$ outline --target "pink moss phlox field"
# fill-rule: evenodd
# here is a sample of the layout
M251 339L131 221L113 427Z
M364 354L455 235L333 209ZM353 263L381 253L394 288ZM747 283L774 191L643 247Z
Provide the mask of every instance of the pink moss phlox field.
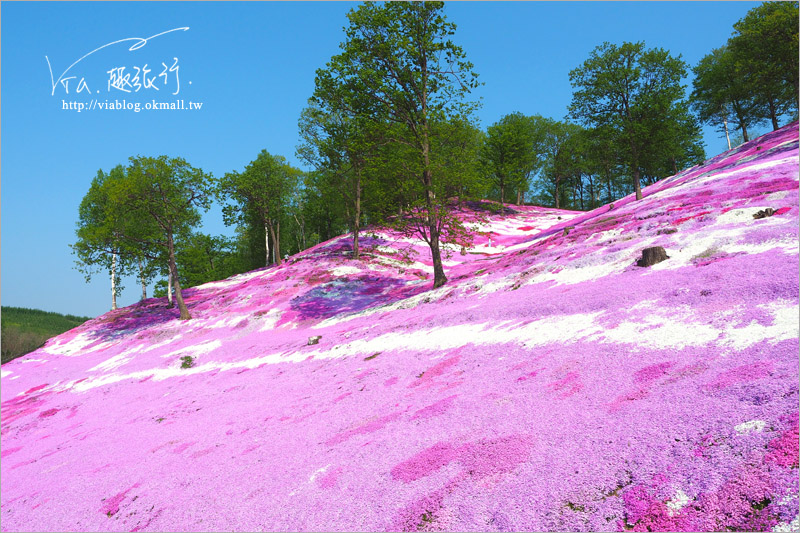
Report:
M273 266L184 291L193 319L185 322L159 298L107 313L55 338L39 350L2 366L2 479L0 527L5 531L519 530L632 531L798 530L798 515L798 256L798 134L796 122L645 188L642 201L627 197L586 213L515 205L502 215L488 202L464 203L453 208L475 232L475 241L466 249L445 244L447 285L434 290L429 250L424 243L384 228L366 228L360 261L352 260L349 234L327 241ZM669 258L648 268L636 266L644 248L662 245ZM770 207L772 216L753 217Z

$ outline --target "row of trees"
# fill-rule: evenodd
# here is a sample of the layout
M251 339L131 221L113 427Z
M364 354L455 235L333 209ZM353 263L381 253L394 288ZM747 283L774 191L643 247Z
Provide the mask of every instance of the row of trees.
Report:
M574 91L566 120L510 113L482 132L474 115L478 105L468 97L479 81L463 50L452 41L456 26L445 19L442 2L393 2L363 4L350 12L341 51L316 73L314 91L299 119L300 142L296 154L311 170L304 173L288 164L286 158L263 151L243 169L215 179L181 159L137 157L107 173L99 172L81 205L76 252L86 275L108 268L112 278L112 299L119 292L118 276L123 273L139 275L143 290L156 275L168 278L156 287L156 295L167 295L172 306L173 287L182 318L190 317L179 289L266 265L280 264L283 254L294 253L340 234L353 232L352 256L357 260L363 252L358 239L365 224L388 225L427 242L433 259L435 288L447 282L441 259L450 250L470 244L471 234L452 210L455 201L497 199L502 210L510 200L573 209L591 209L633 192L640 199L642 187L704 160L698 119L691 111L701 105L697 93L688 101L682 83L689 65L662 49L647 49L643 43L601 44L569 75ZM225 224L238 226L234 238L213 237L193 231L213 198L222 203ZM739 22L738 35L751 36L754 23ZM751 87L751 100L760 102L758 94L766 82ZM761 21L764 5L747 15Z
M117 307L116 298L121 288L119 277L126 274L137 274L142 288L142 298L146 298L146 287L157 274L168 279L156 288L168 296L169 306L173 307L173 292L183 320L191 317L181 292L182 282L192 285L226 277L252 268L252 261L241 251L247 248L248 234L242 231L237 239L207 236L193 231L215 197L226 204L224 210L226 221L258 221L271 231L266 246L269 255L269 242L279 243L280 216L285 206L276 188L301 174L282 159L263 152L243 172L227 174L222 180L214 181L211 175L180 158L158 157L131 157L127 166L119 165L107 173L99 171L80 205L76 244L72 245L80 267L88 278L99 270L109 270L111 277L112 309ZM280 248L276 243L272 260L280 261ZM179 274L178 263L183 267Z
M695 77L691 98L693 107L702 121L718 127L726 136L730 150L729 124L740 129L744 141L748 141L753 127L768 122L774 129L778 129L782 118L787 116L796 121L800 91L798 84L798 2L766 2L751 10L734 25L734 31L727 43L704 57L694 69Z

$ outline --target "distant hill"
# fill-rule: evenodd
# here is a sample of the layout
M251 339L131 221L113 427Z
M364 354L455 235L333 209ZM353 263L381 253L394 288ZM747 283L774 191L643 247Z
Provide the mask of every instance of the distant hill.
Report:
M86 322L91 317L82 317L26 308L3 306L0 310L0 321L2 328L0 344L2 353L2 363L5 363L39 348L50 338L65 332Z

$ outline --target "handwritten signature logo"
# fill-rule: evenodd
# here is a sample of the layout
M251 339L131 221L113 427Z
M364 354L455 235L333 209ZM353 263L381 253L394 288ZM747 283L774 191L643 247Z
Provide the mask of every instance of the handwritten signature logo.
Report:
M125 72L126 67L116 67L106 72L109 76L107 90L115 89L125 92L138 92L141 88L160 90L156 85L157 78L161 78L165 86L169 81L171 73L175 80L177 88L173 95L178 94L180 86L178 58L174 57L170 66L163 62L161 64L163 68L160 73L151 75L153 71L146 63L141 67L133 66L130 72ZM70 71L85 58L105 48L124 42L134 41L127 51L135 51L145 46L150 40L163 35L178 31L188 31L190 27L181 27L168 30L145 38L139 37L131 37L111 42L92 50L74 62L55 79L49 57L45 56L49 68L51 83L51 96L55 95L56 88L61 85L67 94L69 94L70 81L77 80L78 76L66 76ZM86 91L92 93L84 76L75 85L77 94Z

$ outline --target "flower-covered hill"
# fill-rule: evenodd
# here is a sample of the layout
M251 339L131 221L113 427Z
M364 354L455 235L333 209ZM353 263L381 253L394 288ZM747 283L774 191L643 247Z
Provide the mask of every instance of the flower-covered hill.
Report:
M796 122L645 189L641 202L630 197L587 213L512 206L509 213L473 218L474 210L461 213L482 231L470 249L453 249L445 266L450 282L435 291L426 247L384 230L365 236L363 261L349 259L349 236L322 243L282 264L185 291L193 320L183 322L157 298L107 314L58 337L38 351L2 366L2 530L196 531L207 530L791 530L798 525L798 135ZM650 267L636 266L644 248L662 246L669 258Z

